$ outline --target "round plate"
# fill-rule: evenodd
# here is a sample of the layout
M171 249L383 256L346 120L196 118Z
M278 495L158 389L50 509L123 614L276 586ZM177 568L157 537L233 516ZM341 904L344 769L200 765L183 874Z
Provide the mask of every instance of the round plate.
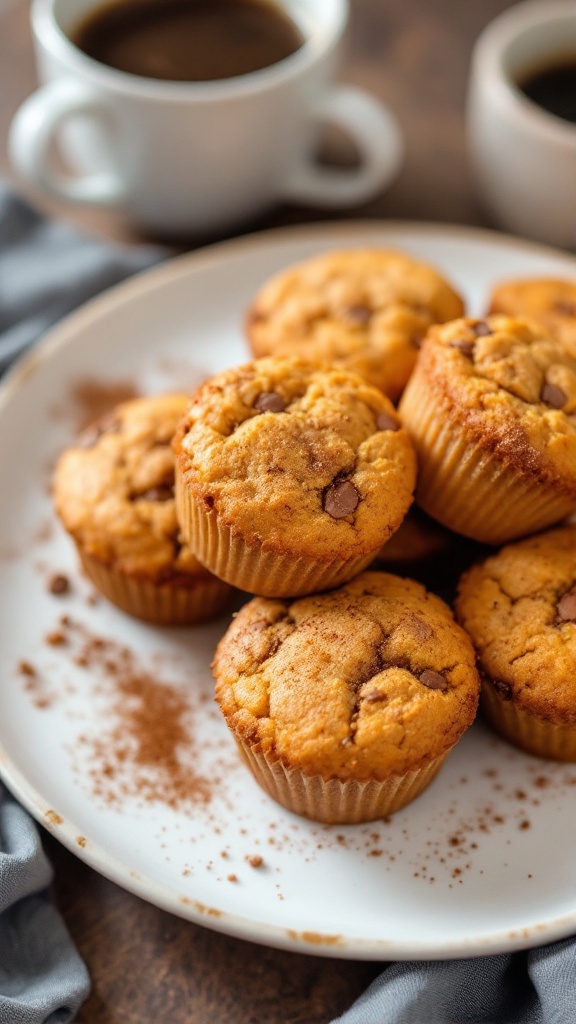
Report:
M65 320L5 380L0 393L0 585L2 596L0 662L0 774L11 790L43 825L90 866L144 899L208 927L265 944L322 955L369 959L461 957L512 950L549 941L576 931L576 887L572 862L576 839L576 768L528 757L497 739L479 721L469 730L427 792L388 821L356 826L323 826L285 812L259 789L240 760L214 701L209 661L228 620L190 629L159 629L133 620L95 596L79 573L73 546L54 518L48 482L54 461L84 420L131 391L189 390L213 372L250 359L242 332L243 313L257 288L275 271L325 249L376 245L397 248L438 266L464 294L470 314L481 315L493 283L513 276L576 276L576 261L567 255L489 232L442 226L369 222L298 228L256 235L178 258L112 289ZM141 741L145 725L164 723L163 745L147 750ZM72 583L68 592L54 594L54 577L61 575Z

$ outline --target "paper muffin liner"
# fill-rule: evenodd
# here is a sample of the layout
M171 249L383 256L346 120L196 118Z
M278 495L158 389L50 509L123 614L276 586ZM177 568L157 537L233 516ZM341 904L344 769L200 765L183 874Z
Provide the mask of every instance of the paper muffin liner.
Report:
M568 762L576 762L576 726L560 726L517 707L513 701L500 696L491 683L483 680L481 702L483 712L496 731L512 744L531 754L539 757Z
M260 786L275 800L290 811L320 822L335 824L352 824L371 821L385 817L400 809L416 798L430 784L449 754L450 750L435 758L426 766L383 780L372 779L366 781L330 779L325 781L320 775L307 775L301 769L288 768L237 738L239 748L244 759Z
M547 527L566 517L574 508L574 502L528 474L500 460L452 424L449 410L442 400L430 392L418 366L404 394L400 410L401 417L408 429L417 451L419 468L415 501L425 512L454 531L477 541L496 546Z
M268 550L260 546L249 545L243 536L222 523L214 510L208 510L197 500L183 481L177 467L175 493L177 516L182 534L197 559L211 572L222 580L246 592L260 596L280 598L300 596L334 588L352 579L371 563L378 549L373 549L357 557L327 562L315 561L308 557Z
M209 621L217 617L230 600L233 589L216 577L211 578L203 574L192 578L190 583L181 584L168 580L160 582L137 578L109 567L100 561L87 554L78 547L78 552L84 571L101 594L125 612L140 619L160 625L190 625Z

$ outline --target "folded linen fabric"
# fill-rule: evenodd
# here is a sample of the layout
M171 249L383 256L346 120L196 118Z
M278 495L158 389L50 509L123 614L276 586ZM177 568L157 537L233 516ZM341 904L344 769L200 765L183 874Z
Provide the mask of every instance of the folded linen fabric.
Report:
M53 872L42 848L39 831L29 816L0 783L0 1024L69 1024L89 992L89 975L48 892ZM7 184L0 181L0 373L63 316L95 294L165 257L166 251L150 246L128 247L85 236L71 226L45 218Z
M84 235L68 224L45 218L5 182L0 182L0 372L63 316L97 293L160 260L167 253L157 246L125 246Z
M52 870L42 848L37 828L23 808L0 786L0 1024L69 1024L90 990L88 973L73 944L59 913L50 899L48 889L52 876Z
M331 1024L573 1024L576 1019L576 939L569 939L520 953L438 962L413 962L390 964L348 1011Z

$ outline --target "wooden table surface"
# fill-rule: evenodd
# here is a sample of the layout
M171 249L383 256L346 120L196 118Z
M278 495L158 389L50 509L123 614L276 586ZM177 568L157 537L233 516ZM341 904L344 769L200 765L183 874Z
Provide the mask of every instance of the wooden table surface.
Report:
M344 1011L380 971L381 964L318 958L261 947L180 920L127 893L86 866L46 833L45 845L56 871L55 897L92 978L92 993L76 1019L82 1024L323 1024ZM511 3L504 0L464 3L460 0L352 0L349 39L342 80L367 88L387 102L396 114L405 137L406 159L399 178L385 194L346 215L352 217L420 220L490 226L476 197L466 157L464 122L466 84L472 45L485 24ZM28 5L21 0L0 0L0 173L26 191L9 166L5 147L8 127L15 110L36 84L28 20ZM139 240L116 215L80 211L30 195L39 208L102 235L133 242ZM325 213L286 206L273 212L255 228L328 218Z

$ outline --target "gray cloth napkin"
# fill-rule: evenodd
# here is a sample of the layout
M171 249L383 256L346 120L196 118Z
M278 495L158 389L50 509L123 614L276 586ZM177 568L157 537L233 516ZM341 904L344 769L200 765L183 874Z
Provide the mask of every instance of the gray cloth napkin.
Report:
M398 963L388 966L351 1008L331 1024L576 1024L576 939L568 940L516 954L482 957L455 961Z
M47 894L52 877L52 870L43 852L37 828L29 816L0 783L0 1024L66 1024L72 1020L89 991L89 977L60 916Z
M48 892L53 873L42 849L38 830L28 814L0 784L0 1024L69 1024L89 993L89 975ZM121 246L84 236L68 225L46 219L4 183L0 181L0 373L64 315L95 294L161 259L166 253L158 248Z
M159 248L150 246L127 247L83 235L70 225L45 218L5 183L0 181L0 372L63 316L97 293L160 260L167 253Z

